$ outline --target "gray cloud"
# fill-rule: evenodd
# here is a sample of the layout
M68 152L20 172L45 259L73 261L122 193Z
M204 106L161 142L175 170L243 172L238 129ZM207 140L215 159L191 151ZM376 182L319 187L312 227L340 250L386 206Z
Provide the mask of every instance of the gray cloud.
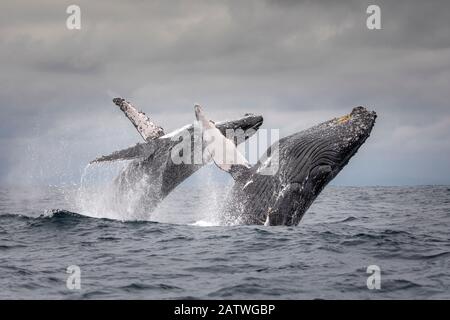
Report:
M373 1L115 1L101 2L77 1L82 10L82 30L70 31L65 28L66 7L74 2L42 0L35 3L20 1L2 3L0 14L1 105L0 110L0 183L53 183L76 182L84 165L97 155L121 148L139 141L139 136L110 101L115 95L124 96L142 108L166 129L173 129L193 120L192 106L196 101L204 104L212 117L218 119L235 117L249 111L265 115L265 127L280 128L283 136L328 118L346 113L355 105L365 105L376 110L380 116L372 137L335 182L345 184L415 184L450 183L449 148L450 48L450 6L447 1L376 1L382 12L382 30L370 31L365 26L366 8Z

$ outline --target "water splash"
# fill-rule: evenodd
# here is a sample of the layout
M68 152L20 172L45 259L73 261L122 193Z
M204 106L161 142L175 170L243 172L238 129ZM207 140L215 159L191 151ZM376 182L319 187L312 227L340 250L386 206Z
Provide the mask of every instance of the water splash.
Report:
M232 183L230 178L227 173L222 172L218 172L216 166L213 164L209 164L203 168L202 183L202 187L199 194L197 195L198 215L193 225L200 226L218 226L222 224L221 212L221 208L226 198L229 188Z
M105 218L121 220L140 220L140 217L135 216L137 199L141 196L135 188L128 190L123 190L118 198L119 192L114 181L117 176L127 167L130 161L120 161L122 162L88 164L84 169L80 179L80 184L76 198L76 205L78 212L87 216L99 218Z
M123 221L136 220L149 220L159 222L179 224L189 224L199 226L217 226L221 224L220 209L225 198L232 181L228 174L218 171L214 164L207 165L182 183L151 212L146 212L142 203L147 193L151 191L152 181L144 172L138 180L127 181L127 175L121 175L120 188L115 180L127 169L130 161L120 161L121 162L91 164L85 167L80 178L80 184L76 198L76 212L90 217L115 219ZM189 194L193 201L189 203L189 208L179 202L178 198L182 198ZM201 185L194 193L192 190L192 184ZM185 215L187 209L194 214Z
M83 183L85 179L86 175L87 177L88 170L91 166L92 164L90 163L88 164L87 164L83 170L83 172L80 179L80 189L82 188L84 184Z
M206 227L211 227L218 226L221 224L210 221L204 220L199 220L189 225L195 226Z

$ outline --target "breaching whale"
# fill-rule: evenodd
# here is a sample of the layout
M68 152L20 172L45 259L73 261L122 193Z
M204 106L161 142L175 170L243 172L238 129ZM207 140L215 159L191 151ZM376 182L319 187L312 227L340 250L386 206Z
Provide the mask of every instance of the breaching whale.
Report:
M129 102L121 98L116 98L112 100L123 112L132 123L145 142L139 143L132 147L95 159L91 163L120 160L132 160L119 175L115 180L114 194L113 199L118 203L126 203L130 194L133 194L133 215L137 218L147 217L156 207L175 187L202 167L208 161L184 163L174 163L171 154L179 142L178 135L182 131L192 142L192 156L195 152L193 148L200 143L201 148L204 149L201 131L194 130L194 125L190 124L165 135L163 128L151 121L147 115L137 109ZM219 122L215 124L221 134L225 134L227 130L239 130L242 134L235 137L233 143L238 144L247 139L255 133L263 123L263 119L261 115L247 114L243 117L235 120Z
M230 173L235 182L222 208L221 217L223 224L297 225L309 207L323 189L345 166L369 136L374 125L377 114L362 107L354 108L351 113L339 118L335 118L305 130L283 138L276 142L266 151L267 159L251 166L233 145L224 143L225 137L220 137L220 132L215 126L213 122L208 121L200 106L195 106L195 114L198 120L202 125L205 139L215 141L207 145L207 149L212 155L213 160L219 168ZM227 157L234 160L227 162L221 162L221 156L214 156L215 144L226 145L225 154L235 153L239 156ZM278 169L272 174L261 174L268 166L274 166Z

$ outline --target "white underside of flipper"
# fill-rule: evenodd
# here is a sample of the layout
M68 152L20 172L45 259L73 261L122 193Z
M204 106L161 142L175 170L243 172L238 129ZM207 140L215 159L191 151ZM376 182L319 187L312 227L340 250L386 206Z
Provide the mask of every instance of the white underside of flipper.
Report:
M208 120L202 109L199 105L195 105L194 109L197 120L199 121L203 130L203 139L207 144L206 149L217 166L224 171L230 172L233 166L243 166L250 169L250 165L243 155L239 151L233 142L222 134L216 127L212 121Z

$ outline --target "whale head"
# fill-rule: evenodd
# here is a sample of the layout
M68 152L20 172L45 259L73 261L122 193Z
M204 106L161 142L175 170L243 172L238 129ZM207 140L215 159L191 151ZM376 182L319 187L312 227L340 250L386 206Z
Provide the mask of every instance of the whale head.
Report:
M241 143L253 135L259 129L263 122L263 117L260 115L256 115L251 113L247 113L241 118L234 120L228 121L216 122L215 125L221 132L224 135L234 139L236 144L240 144ZM197 105L196 107L196 113L198 112ZM229 135L231 129L231 136Z
M355 107L350 114L330 120L305 130L279 140L278 151L279 167L275 179L277 185L275 202L268 208L267 222L271 225L297 225L308 208L325 186L340 172L369 136L374 125L377 114L362 107Z

